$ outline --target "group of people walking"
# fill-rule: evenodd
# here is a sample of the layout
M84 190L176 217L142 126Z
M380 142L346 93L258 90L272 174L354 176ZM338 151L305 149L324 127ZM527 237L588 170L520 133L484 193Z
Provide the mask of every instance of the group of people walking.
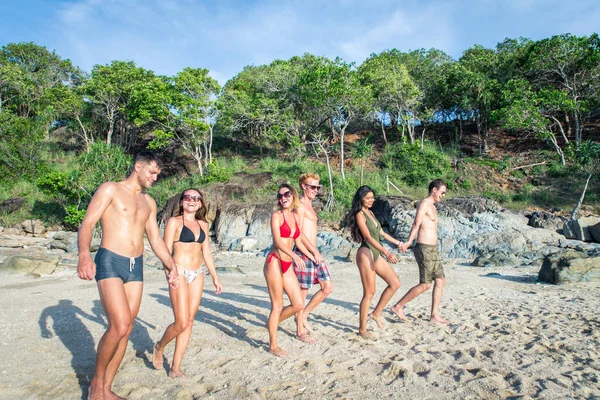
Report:
M175 215L168 220L162 238L157 223L157 209L155 201L145 192L156 180L161 168L160 162L152 152L143 151L136 156L131 174L124 181L103 183L93 196L79 230L78 239L79 254L78 275L81 279L96 280L101 301L108 320L108 327L98 345L96 367L89 391L89 399L121 399L112 390L112 383L123 357L141 302L143 287L143 236L145 232L153 250L164 266L175 321L168 326L160 340L153 346L152 363L157 370L164 366L164 348L175 339L175 349L169 372L170 377L185 377L180 365L191 336L195 316L200 304L204 285L205 265L218 295L222 290L211 253L205 198L199 190L192 188L182 191ZM297 339L308 344L317 343L307 317L333 290L330 272L317 247L318 218L312 204L320 189L319 175L308 173L299 177L300 197L293 185L286 183L280 185L276 194L277 206L270 219L273 243L265 262L263 270L271 302L271 309L267 322L270 353L282 357L288 355L277 343L278 324L291 317L295 317ZM396 256L382 245L382 238L391 243L400 251L406 251L416 238L415 257L419 266L420 283L411 289L390 310L402 320L407 320L402 307L434 284L431 322L447 324L438 312L445 280L437 248L437 214L434 205L446 195L446 184L437 179L429 185L429 195L420 202L408 240L403 243L385 232L370 209L375 200L375 192L369 186L360 186L355 195L347 219L353 239L360 244L356 259L363 288L363 296L360 303L359 334L367 339L375 339L375 335L366 329L369 316L383 329L382 312L400 286L400 280L390 265L398 261ZM92 261L90 247L94 227L99 221L102 229L101 247ZM377 275L387 284L373 312L368 314L375 293ZM320 286L307 303L309 291L315 284ZM291 302L284 307L284 291Z

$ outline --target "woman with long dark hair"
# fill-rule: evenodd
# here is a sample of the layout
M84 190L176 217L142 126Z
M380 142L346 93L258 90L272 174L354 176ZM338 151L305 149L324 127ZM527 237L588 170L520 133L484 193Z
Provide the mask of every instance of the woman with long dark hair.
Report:
M356 256L356 261L360 274L363 290L363 296L360 304L359 335L369 338L374 339L374 335L367 330L367 318L369 317L375 321L380 328L384 328L381 313L400 286L400 280L388 262L393 263L397 262L396 256L382 246L381 242L382 238L399 247L402 243L383 231L382 227L370 209L374 203L375 197L374 190L365 185L360 187L353 197L352 208L348 216L348 222L353 240L361 244ZM373 312L369 316L368 312L376 290L376 276L380 276L388 285L384 290Z
M169 375L171 377L186 377L181 368L181 362L191 336L194 320L201 301L204 284L204 269L203 264L205 264L212 279L216 294L220 294L222 290L214 265L214 261L209 246L210 239L208 235L209 229L206 217L207 210L203 195L199 190L191 188L185 190L181 193L178 212L168 220L164 234L164 240L178 267L181 282L178 289L168 288L174 314L175 321L167 327L160 341L155 344L153 351L153 364L156 369L163 369L163 351L168 343L176 339L175 349Z
M267 326L269 334L269 347L272 354L282 357L287 356L287 352L279 347L277 341L277 331L279 323L292 316L297 314L297 339L307 343L315 343L316 340L304 332L302 311L304 307L301 291L292 263L295 263L297 268L301 270L305 270L305 265L301 257L293 252L294 245L311 260L315 262L314 255L307 250L302 241L302 237L294 211L298 206L298 195L294 187L289 184L285 183L280 185L277 195L278 208L271 216L271 229L273 237L273 244L270 252L267 257L263 270L269 292L271 303L271 311L268 318ZM292 304L283 308L283 294L284 290Z

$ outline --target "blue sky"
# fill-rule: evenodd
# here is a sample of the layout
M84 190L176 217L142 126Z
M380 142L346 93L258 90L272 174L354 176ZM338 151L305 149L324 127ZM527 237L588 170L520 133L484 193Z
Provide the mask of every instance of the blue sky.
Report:
M476 43L491 48L507 37L514 38L522 36L536 40L564 33L587 35L599 30L600 6L597 0L438 0L363 0L262 0L211 0L4 0L0 9L0 44L32 41L58 53L88 72L94 64L106 64L113 60L133 60L140 66L165 75L172 75L189 66L207 68L221 84L242 70L243 66L266 64L276 59L285 59L308 52L333 58L337 56L360 64L370 54L393 48L403 51L435 47L456 58L466 49Z

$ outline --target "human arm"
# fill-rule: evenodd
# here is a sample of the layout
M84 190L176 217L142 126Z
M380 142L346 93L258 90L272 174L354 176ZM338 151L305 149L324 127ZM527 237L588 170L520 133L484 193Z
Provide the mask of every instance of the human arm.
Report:
M362 237L364 241L368 243L382 254L392 263L396 263L397 261L396 257L382 245L376 239L372 237L367 226L366 217L363 212L358 212L355 219Z
M324 260L316 246L312 244L305 234L304 224L305 218L306 208L304 205L300 204L294 212L297 217L297 223L301 233L301 235L296 241L296 245L299 250L317 264L323 264ZM308 252L301 251L302 244ZM299 245L299 241L302 243Z
M212 279L216 294L220 294L222 291L222 286L219 280L214 263L214 259L211 252L210 247L210 240L208 236L209 228L207 223L203 221L200 221L200 225L203 230L207 233L204 241L201 245L204 262Z
M296 254L292 250L291 246L286 245L286 244L280 233L280 227L283 223L283 217L282 213L278 212L274 212L271 217L271 230L273 238L273 246L282 253L283 253L289 256L300 270L305 270L305 265L302 259Z
M411 228L407 241L400 246L400 251L406 252L416 238L418 234L421 225L424 219L427 210L426 209L427 204L423 201L421 201L418 206L416 215Z
M146 234L150 243L152 249L163 264L169 285L175 289L179 286L178 270L170 251L162 237L161 238L156 218L157 210L155 201L148 195L145 195L151 210L145 225ZM165 232L165 236L167 236L167 232ZM174 235L173 231L170 235ZM171 240L171 247L172 245L172 238Z
M86 211L86 213L78 231L78 265L77 270L79 278L87 280L93 280L96 273L96 267L94 262L91 257L90 246L94 229L96 225L110 204L114 194L114 182L106 182L97 189Z
M403 243L397 239L383 231L383 228L380 232L380 236L382 237L389 242L395 245L398 250L400 250Z

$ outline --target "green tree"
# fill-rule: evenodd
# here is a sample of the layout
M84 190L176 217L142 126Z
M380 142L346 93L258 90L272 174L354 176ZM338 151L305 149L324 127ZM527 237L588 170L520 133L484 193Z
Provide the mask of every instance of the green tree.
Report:
M371 117L379 122L384 140L387 144L385 127L393 116L409 115L415 108L421 95L420 91L411 78L406 67L396 55L396 50L371 55L357 70L362 84L366 86L371 92ZM414 125L408 124L409 118L404 118L407 123L410 141L414 143Z
M531 80L539 89L546 88L553 88L565 92L571 100L573 106L569 114L574 122L574 139L577 147L583 139L583 129L587 120L597 108L600 102L598 93L600 89L600 37L595 33L588 37L584 36L580 37L569 34L559 35L533 43L528 49L526 56L527 72Z
M488 134L490 126L490 117L498 95L499 85L496 78L497 74L497 56L494 50L488 49L478 45L475 45L465 51L459 61L464 67L467 72L465 77L465 81L467 92L467 102L476 124L479 142L480 154L486 154L488 146Z
M344 168L344 150L345 132L350 122L366 114L370 102L368 89L360 84L357 73L353 64L349 64L338 58L331 60L324 57L315 57L311 65L303 70L300 79L300 88L299 92L320 120L325 121L333 137L339 137L340 149L339 153L340 159L340 173L343 180L345 179Z

